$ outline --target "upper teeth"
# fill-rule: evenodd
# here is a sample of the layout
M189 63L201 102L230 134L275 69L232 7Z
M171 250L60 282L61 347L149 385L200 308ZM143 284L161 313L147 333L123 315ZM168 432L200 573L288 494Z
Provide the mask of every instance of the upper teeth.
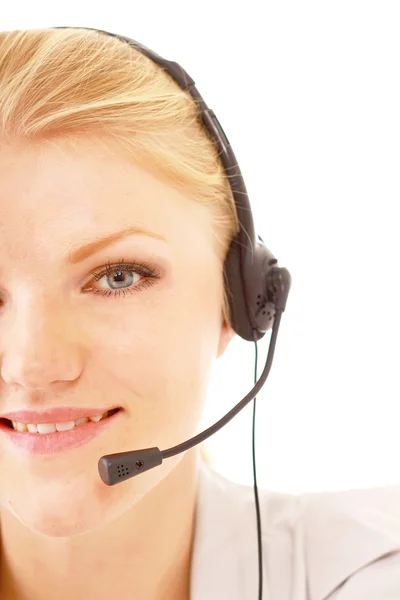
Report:
M54 424L50 423L38 424L25 424L20 422L12 421L13 428L21 432L27 432L44 434L59 431L65 431L73 429L76 425L80 425L86 423L90 420L91 421L97 422L104 418L108 417L108 410L106 412L100 415L93 416L80 418L72 421L56 423Z

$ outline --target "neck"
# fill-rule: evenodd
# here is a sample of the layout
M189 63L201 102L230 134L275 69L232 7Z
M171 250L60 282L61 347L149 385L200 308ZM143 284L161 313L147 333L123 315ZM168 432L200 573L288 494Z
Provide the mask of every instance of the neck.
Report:
M89 533L69 538L53 538L39 534L27 528L8 510L1 508L1 565L0 596L2 600L16 600L28 598L32 600L51 600L55 597L59 600L85 600L89 597L101 600L137 598L141 600L190 600L190 576L192 549L194 536L198 458L197 448L188 450L173 470L132 509L104 527Z

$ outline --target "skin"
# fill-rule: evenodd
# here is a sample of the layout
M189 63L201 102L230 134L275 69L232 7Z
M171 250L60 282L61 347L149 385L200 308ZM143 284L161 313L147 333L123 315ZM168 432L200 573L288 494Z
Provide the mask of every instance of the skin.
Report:
M224 353L235 332L222 319L223 285L221 257L214 239L212 211L130 161L126 155L87 137L74 148L64 141L51 145L21 142L0 150L0 413L28 407L37 410L63 405L107 408L118 405L124 409L120 419L91 442L63 453L48 456L27 454L12 444L0 430L1 599L41 600L133 598L144 600L189 600L190 564L195 522L196 479L199 457L199 447L165 460L162 465L113 487L106 486L99 477L96 461L105 454L155 446L165 450L197 434L213 361ZM94 281L92 271L100 272L107 262L117 263L123 258L125 263L147 261L161 275L151 286L121 297L104 297L83 290L91 286L105 290L138 287L142 276L125 272L125 284L116 284L115 274ZM77 264L66 264L67 253L94 239L133 225L141 225L166 238L166 243L146 236L130 236Z

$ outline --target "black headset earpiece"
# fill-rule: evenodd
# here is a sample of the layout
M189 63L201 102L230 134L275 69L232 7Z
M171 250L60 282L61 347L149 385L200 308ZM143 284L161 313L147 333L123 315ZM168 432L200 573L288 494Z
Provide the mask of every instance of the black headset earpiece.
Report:
M272 326L275 313L274 299L269 283L271 268L277 261L266 247L257 241L254 250L243 247L236 237L232 242L226 258L224 267L225 281L225 287L227 291L231 315L232 327L239 336L248 341L260 340Z

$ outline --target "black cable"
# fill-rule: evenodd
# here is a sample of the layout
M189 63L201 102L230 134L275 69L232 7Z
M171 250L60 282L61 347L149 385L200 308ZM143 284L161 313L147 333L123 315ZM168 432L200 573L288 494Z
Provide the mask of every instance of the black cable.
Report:
M256 473L255 432L256 408L256 401L257 397L255 395L253 402L253 415L252 438L253 469L255 505L256 509L257 525L258 554L259 558L258 562L259 566L259 600L262 600L263 580L262 555L262 544L261 521L258 492L257 479ZM257 383L257 374L258 354L257 341L255 335L255 331L253 328L253 337L255 345L255 366L254 383Z

